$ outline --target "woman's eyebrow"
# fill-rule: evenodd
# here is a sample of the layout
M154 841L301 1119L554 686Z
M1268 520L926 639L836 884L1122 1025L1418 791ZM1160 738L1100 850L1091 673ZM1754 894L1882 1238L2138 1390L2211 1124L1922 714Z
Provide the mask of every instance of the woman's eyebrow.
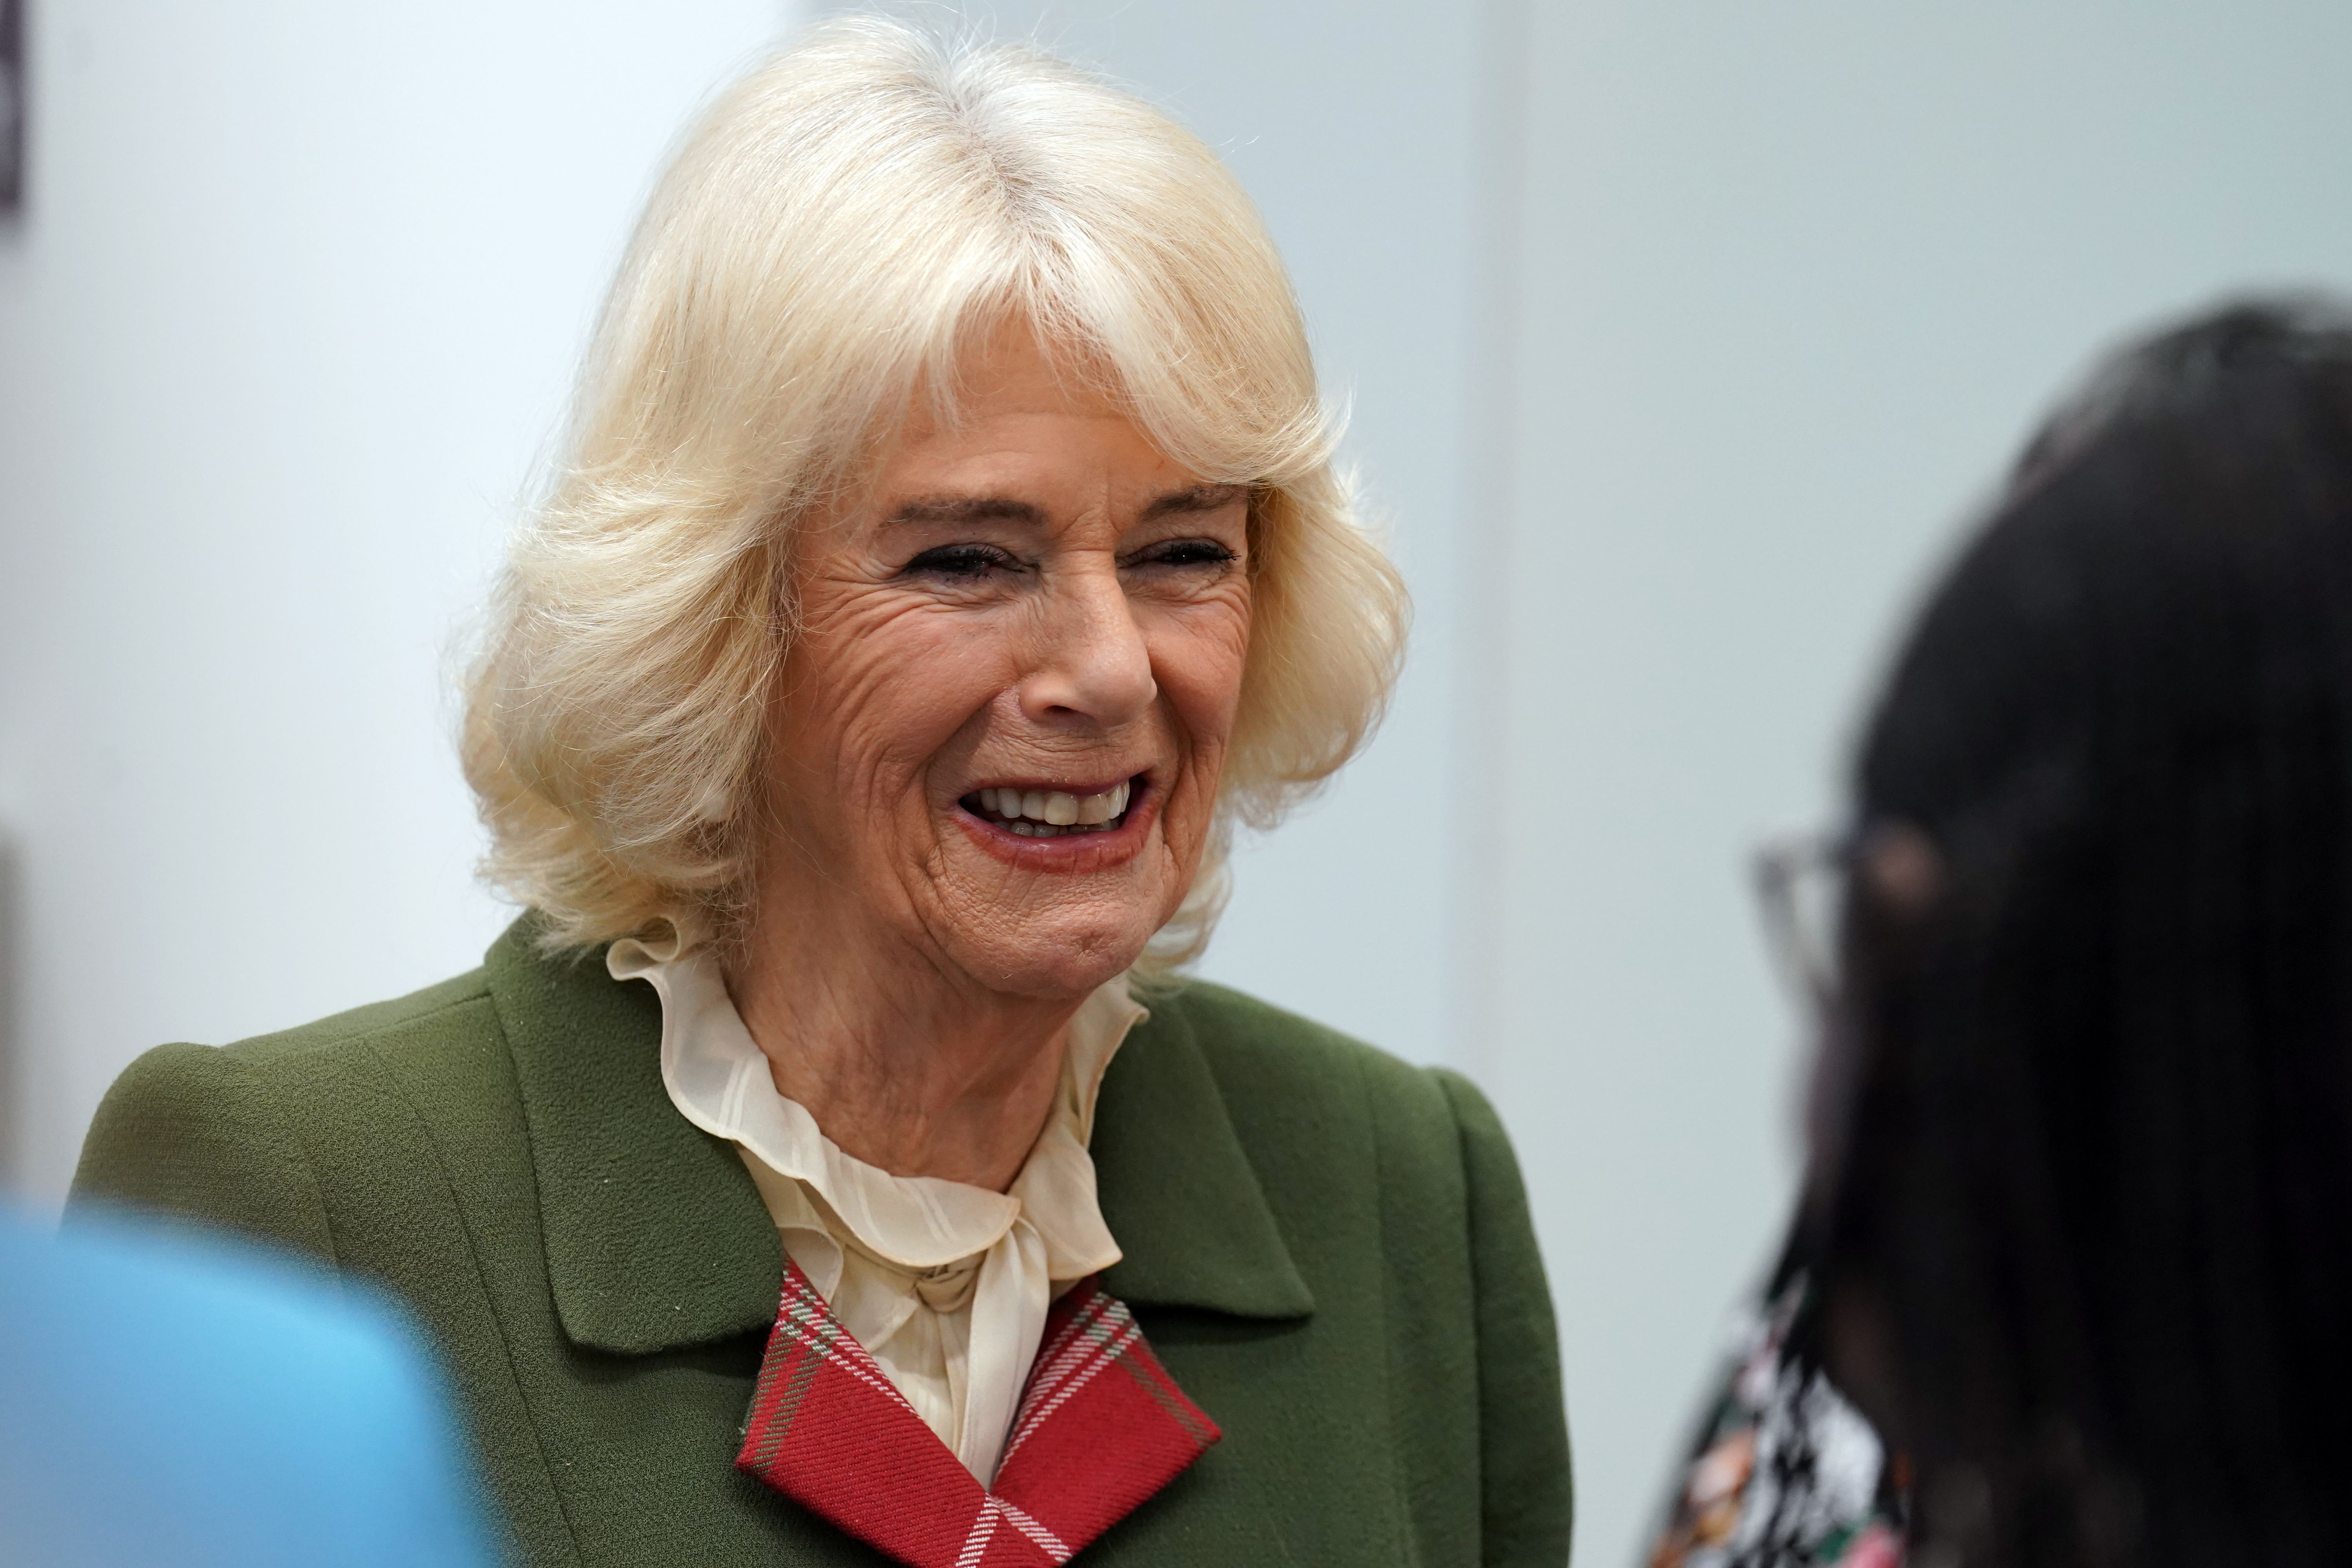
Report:
M1004 497L939 497L916 499L901 504L885 521L885 526L1005 521L1039 524L1045 521L1042 510L1030 503Z
M1236 484L1203 484L1165 495L1153 501L1141 515L1144 521L1169 515L1217 510L1247 498L1248 487Z
M1041 526L1046 520L1042 510L1032 503L1005 497L948 496L919 498L901 503L885 521L885 527L907 524L929 525L1008 521ZM1203 484L1161 495L1143 510L1142 521L1168 516L1218 510L1246 498L1249 487L1236 484Z

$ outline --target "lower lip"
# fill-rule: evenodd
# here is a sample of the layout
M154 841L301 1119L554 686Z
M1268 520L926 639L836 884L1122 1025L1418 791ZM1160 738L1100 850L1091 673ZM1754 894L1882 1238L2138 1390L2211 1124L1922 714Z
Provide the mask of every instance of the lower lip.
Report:
M1066 834L1047 838L1025 837L976 815L958 804L952 810L958 823L981 848L1004 863L1029 870L1051 873L1084 873L1110 869L1136 858L1159 811L1159 794L1139 780L1134 783L1129 805L1118 828L1091 833Z

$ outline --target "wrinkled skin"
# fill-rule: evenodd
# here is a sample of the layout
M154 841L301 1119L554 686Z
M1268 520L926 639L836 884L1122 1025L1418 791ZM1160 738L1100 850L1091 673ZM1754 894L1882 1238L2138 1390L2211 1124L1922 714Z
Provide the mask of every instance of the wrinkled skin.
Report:
M883 1168L1003 1186L1016 1173L1048 1107L1068 1018L1090 991L1127 969L1186 896L1207 843L1252 625L1247 492L1187 473L1108 402L1055 368L1025 331L1006 331L966 361L958 421L945 427L919 410L856 501L806 529L795 568L801 626L770 713L769 823L751 937L730 987L786 1092L845 1150ZM967 807L982 786L1103 791L1133 779L1135 801L1114 832L1046 839L1018 839Z

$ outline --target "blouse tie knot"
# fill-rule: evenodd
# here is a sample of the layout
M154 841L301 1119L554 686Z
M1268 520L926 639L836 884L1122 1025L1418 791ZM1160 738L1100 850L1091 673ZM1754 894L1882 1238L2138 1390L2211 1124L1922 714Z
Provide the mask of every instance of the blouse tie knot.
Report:
M961 1310L971 1299L985 1253L917 1272L914 1277L917 1291L926 1307L934 1312L950 1313Z

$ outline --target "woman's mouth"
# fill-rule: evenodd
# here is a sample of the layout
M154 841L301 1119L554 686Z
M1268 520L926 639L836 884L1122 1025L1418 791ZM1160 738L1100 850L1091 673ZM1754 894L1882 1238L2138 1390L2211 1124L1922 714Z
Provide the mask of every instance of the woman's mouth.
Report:
M1134 780L1123 780L1107 789L1081 794L1054 790L993 786L973 792L960 802L963 808L983 821L1023 837L1048 838L1114 832L1125 824Z

